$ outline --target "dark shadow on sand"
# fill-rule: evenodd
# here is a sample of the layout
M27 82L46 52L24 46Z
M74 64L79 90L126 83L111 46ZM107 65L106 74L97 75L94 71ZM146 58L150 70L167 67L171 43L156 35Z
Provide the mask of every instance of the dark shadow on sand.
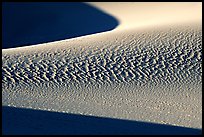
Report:
M2 48L4 49L9 48L13 48L22 46L26 46L48 42L67 39L85 35L97 33L112 30L118 25L118 21L113 17L96 8L93 7L88 4L79 2L15 2L3 2L2 5Z
M180 135L201 134L202 130L175 126L168 125L156 124L144 122L133 121L99 117L70 114L61 113L45 111L18 108L10 107L2 107L2 127L3 135L20 134L39 134L43 135L47 134L51 135L62 134L60 135L66 134L79 135L81 134L86 135L90 134L99 135L108 135L115 134L119 135L121 134L152 135L152 134L167 135L171 134L172 135Z

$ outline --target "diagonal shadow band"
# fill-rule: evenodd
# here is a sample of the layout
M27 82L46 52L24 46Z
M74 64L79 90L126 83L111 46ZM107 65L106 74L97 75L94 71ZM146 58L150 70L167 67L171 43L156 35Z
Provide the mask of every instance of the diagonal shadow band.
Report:
M111 30L115 28L119 23L115 18L96 8L85 3L77 2L3 2L2 5L2 48L4 49L9 48L13 48L21 46L26 46L43 43L50 42L72 38L82 36Z
M2 130L4 135L11 135L11 134L15 135L32 134L43 135L48 134L53 135L59 134L63 135L64 134L81 135L79 134L86 135L90 134L95 135L109 135L113 134L122 135L126 134L147 135L191 135L202 134L202 130L198 129L188 128L183 127L151 123L134 121L109 118L98 117L92 116L88 116L73 114L69 114L54 112L38 110L27 109L23 108L18 108L2 106Z

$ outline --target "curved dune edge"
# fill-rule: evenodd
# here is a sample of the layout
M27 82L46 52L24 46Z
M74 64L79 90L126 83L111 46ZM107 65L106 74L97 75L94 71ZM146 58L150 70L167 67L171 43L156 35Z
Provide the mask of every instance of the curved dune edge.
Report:
M3 106L11 106L54 111L116 118L167 124L197 128L202 128L202 55L202 28L200 23L193 25L165 28L142 29L115 31L62 41L44 44L36 46L4 50L2 52L2 102Z
M97 8L99 10L112 16L118 20L119 24L115 29L111 30L110 31L118 31L118 33L121 31L125 30L138 29L138 30L150 28L154 27L157 28L163 26L172 26L180 24L189 24L189 23L193 24L197 22L202 22L202 3L200 2L178 2L174 3L170 2L162 3L164 2L156 2L158 3L152 2L147 2L149 3L143 2L116 2L118 3L112 2L85 2L85 3ZM51 44L68 41L85 37L88 37L94 35L100 35L104 33L109 33L109 30L104 32L101 32L93 34L82 36L72 38L58 41L43 43L41 44L29 45L22 47L11 48L3 49L1 50L12 50L18 48L32 47L42 45ZM120 9L124 9L125 10L120 10Z
M18 3L6 2L2 4L2 15L3 13L2 21L3 19L2 26L2 48L6 49L9 48L21 47L25 46L51 42L56 41L77 37L91 34L103 32L112 30L118 25L118 21L115 18L99 9L92 6L88 4L79 2L66 3L54 3L52 2L48 3L44 2L40 3Z

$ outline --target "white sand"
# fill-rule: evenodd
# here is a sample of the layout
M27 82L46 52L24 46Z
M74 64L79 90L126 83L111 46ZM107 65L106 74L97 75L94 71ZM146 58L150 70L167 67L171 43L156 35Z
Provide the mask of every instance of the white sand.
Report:
M191 3L193 2L139 2L116 2L118 3L112 2L90 2L89 4L94 6L112 15L117 18L120 22L120 24L117 28L116 30L138 28L145 28L151 26L151 27L164 25L165 23L166 25L173 24L184 23L189 22L202 21L202 4L199 2Z
M101 116L152 122L197 128L202 128L202 38L201 15L201 3L171 4L133 3L115 4L113 9L110 4L105 3L101 5L98 3L92 3L116 17L122 22L115 30L61 41L24 47L2 50L2 100L3 106L11 106L54 111L87 115ZM173 15L168 21L164 15L168 13ZM182 12L175 12L171 7L182 9ZM147 21L150 16L155 20L152 22ZM158 20L161 24L155 26ZM157 11L151 11L151 7ZM146 11L148 14L141 14ZM127 9L131 9L129 14ZM120 7L124 7L123 11ZM178 18L173 16L178 15ZM133 12L136 8L138 10ZM182 20L177 22L178 19ZM174 17L175 21L172 21Z

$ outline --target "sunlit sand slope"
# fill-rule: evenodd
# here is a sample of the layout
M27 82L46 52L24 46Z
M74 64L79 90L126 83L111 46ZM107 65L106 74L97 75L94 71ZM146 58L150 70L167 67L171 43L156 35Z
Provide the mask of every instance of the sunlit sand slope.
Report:
M115 17L119 20L120 23L116 30L128 29L137 28L145 28L150 26L152 27L156 26L160 26L164 24L180 24L188 22L202 21L202 3L200 2L116 2L88 2L88 5L89 4L96 7L109 14Z
M168 124L198 128L202 128L202 79L202 28L200 23L190 25L167 26L156 28L136 29L116 31L86 36L73 39L27 47L11 49L6 49L2 51L2 102L4 106L11 106L38 109L98 116L113 117L117 118Z

